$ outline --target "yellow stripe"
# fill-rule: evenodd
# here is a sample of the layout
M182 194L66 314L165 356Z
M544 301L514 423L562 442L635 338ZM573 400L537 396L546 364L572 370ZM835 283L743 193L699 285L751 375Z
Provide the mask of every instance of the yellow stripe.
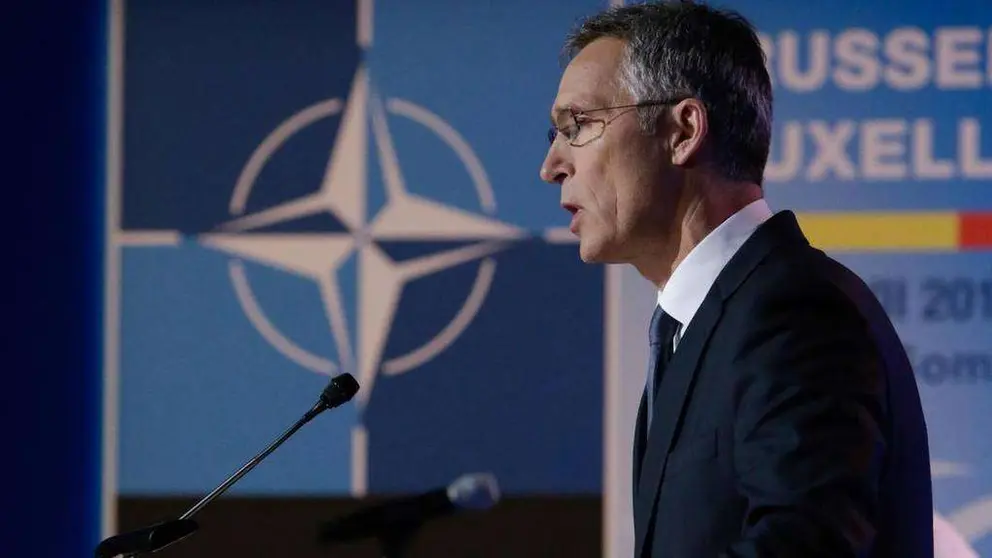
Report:
M801 227L814 246L824 250L863 250L876 251L893 250L900 251L957 249L959 232L959 219L956 213L946 212L907 212L889 213L875 212L837 213L818 212L797 214Z

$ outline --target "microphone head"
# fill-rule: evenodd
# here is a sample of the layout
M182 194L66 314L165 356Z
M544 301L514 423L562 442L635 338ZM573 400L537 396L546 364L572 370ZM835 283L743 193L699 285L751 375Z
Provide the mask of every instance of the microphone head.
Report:
M353 376L347 373L343 373L333 378L323 391L320 397L321 401L329 408L334 408L351 400L358 391L360 386Z
M497 481L494 475L490 473L475 473L461 476L451 483L446 490L448 497L454 507L460 509L485 510L494 506L500 500L500 492Z

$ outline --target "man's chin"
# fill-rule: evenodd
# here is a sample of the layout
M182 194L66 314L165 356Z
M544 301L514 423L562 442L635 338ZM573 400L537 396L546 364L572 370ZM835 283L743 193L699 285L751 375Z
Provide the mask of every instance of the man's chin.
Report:
M584 243L580 241L579 250L580 259L585 263L590 264L610 264L623 263L619 258L613 257L611 251L601 244Z

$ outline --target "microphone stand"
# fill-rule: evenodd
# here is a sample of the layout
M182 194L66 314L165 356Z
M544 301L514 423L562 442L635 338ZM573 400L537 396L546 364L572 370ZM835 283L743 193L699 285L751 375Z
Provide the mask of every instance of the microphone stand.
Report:
M349 401L359 389L357 381L349 374L343 374L334 378L321 394L317 403L281 435L177 519L163 521L144 528L110 537L101 541L96 550L96 558L113 558L120 555L130 558L143 554L155 552L180 541L195 533L200 525L191 518L222 494L286 441L297 431L321 413Z

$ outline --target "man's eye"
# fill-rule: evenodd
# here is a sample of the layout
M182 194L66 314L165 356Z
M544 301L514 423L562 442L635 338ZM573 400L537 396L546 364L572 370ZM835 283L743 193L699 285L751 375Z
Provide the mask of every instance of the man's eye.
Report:
M590 122L588 118L579 117L575 119L575 125L572 127L575 133L577 134L587 127Z

